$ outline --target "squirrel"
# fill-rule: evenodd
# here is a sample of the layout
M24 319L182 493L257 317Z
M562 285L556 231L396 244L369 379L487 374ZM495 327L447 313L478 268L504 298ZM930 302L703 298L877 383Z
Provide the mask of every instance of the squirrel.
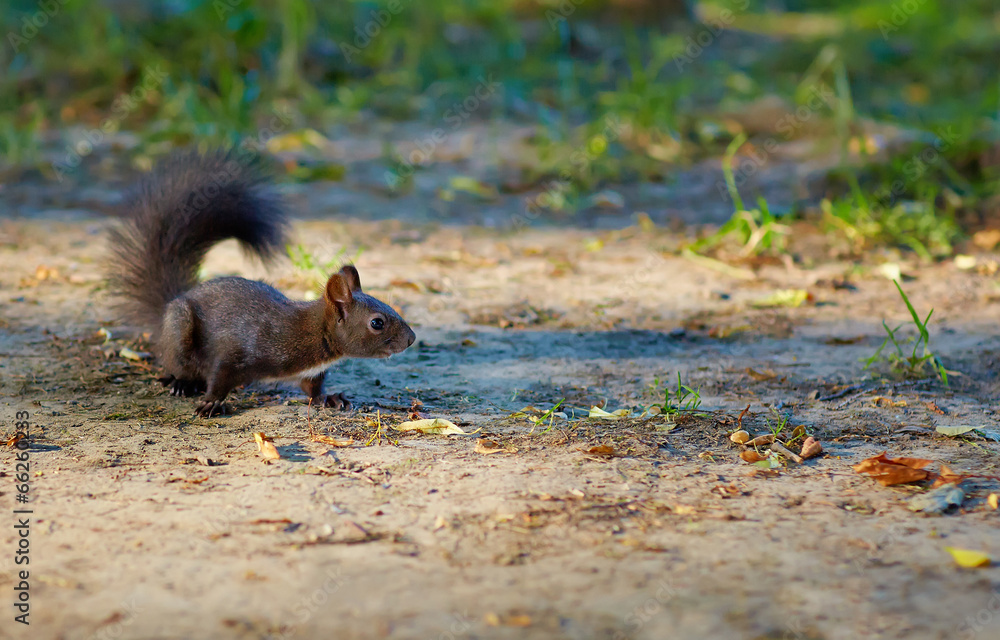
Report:
M322 396L326 369L339 358L385 358L409 348L416 335L398 313L382 301L362 292L358 270L350 263L328 278L322 297L314 301L293 301L265 282L225 276L198 283L199 268L208 250L219 241L235 237L247 253L269 263L285 246L289 222L286 207L258 156L247 157L232 150L174 153L157 166L125 200L123 220L110 234L109 289L122 300L119 308L122 318L152 329L154 353L165 374L157 380L179 397L205 393L194 414L206 417L226 413L225 397L236 387L260 380L297 379L310 400L332 408L349 410L352 403L341 393Z

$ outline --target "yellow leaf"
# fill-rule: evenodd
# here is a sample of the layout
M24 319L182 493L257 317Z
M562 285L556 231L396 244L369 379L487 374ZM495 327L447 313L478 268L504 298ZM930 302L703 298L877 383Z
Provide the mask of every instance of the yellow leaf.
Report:
M317 131L313 129L304 129L281 135L274 136L267 141L266 146L267 150L272 153L276 153L284 151L295 151L303 149L306 145L321 149L332 144L330 141Z
M990 557L986 554L982 552L951 547L945 547L945 550L949 552L960 567L967 568L972 568L985 567L990 565L991 561Z
M906 400L895 401L889 398L882 396L873 396L871 399L875 407L891 407L889 408L904 407L908 406Z
M954 263L957 268L963 270L975 269L977 263L977 259L975 256L967 255L956 255L954 258Z
M512 615L502 622L505 626L516 627L529 627L532 623L531 617L527 615Z
M424 419L404 422L395 426L395 429L401 431L418 431L422 433L440 435L465 434L463 430L453 423L445 419L438 418L432 419Z
M795 308L800 306L809 299L808 291L801 289L788 289L786 290L780 290L769 296L760 300L753 302L752 306L759 308L776 307L784 307Z
M596 135L589 140L588 147L589 151L594 155L602 155L607 149L607 139L601 135Z
M685 248L681 253L681 256L695 263L710 269L718 271L730 277L748 280L756 279L756 275L752 270L732 266L724 262L696 253L689 248Z
M646 212L640 212L636 214L637 224L641 230L646 233L654 232L656 229L656 224Z
M279 459L280 455L270 438L262 432L256 432L253 434L255 440L258 445L261 455L266 459Z
M127 347L122 347L119 352L119 355L124 358L137 361L148 360L153 358L152 354L146 352L136 351Z
M596 406L592 406L589 412L588 418L594 418L614 420L625 418L630 414L629 410L625 409L620 409L613 412L608 412Z
M489 185L471 177L465 176L454 176L449 183L450 190L469 193L485 200L492 200L498 197L498 192L495 186Z

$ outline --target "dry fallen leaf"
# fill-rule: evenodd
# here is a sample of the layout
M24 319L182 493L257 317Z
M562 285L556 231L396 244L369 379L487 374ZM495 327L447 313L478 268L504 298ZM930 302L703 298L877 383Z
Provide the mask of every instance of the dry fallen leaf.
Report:
M743 430L742 423L743 419L749 411L751 405L749 403L745 408L740 414L737 420L737 424L738 430Z
M943 435L955 437L969 433L978 429L974 426L936 426L935 431Z
M857 473L867 474L885 486L915 482L927 479L931 473L923 468L930 464L932 460L909 458L889 459L884 452L876 456L862 461L852 467Z
M352 439L341 440L328 436L316 434L312 436L311 440L335 447L346 447L354 444L354 440Z
M944 415L945 411L938 406L935 402L931 401L925 403L926 408L935 413L940 415Z
M982 552L951 547L945 547L945 550L949 552L955 561L960 567L967 568L973 568L986 567L991 564L991 558L986 554Z
M401 431L418 431L425 434L441 435L464 434L465 432L459 427L453 423L445 419L439 418L408 421L395 426L395 429Z
M59 276L59 271L55 268L50 268L45 265L38 265L34 276L36 280L41 281L58 278Z
M591 455L607 457L612 457L615 455L615 451L613 447L606 445L598 445L590 448L585 452Z
M730 435L730 440L733 442L739 444L744 444L748 442L750 438L748 432L743 430L739 430Z
M986 251L992 251L1000 242L1000 230L994 229L986 229L974 233L972 237L972 241L975 246Z
M14 447L26 436L22 432L17 432L6 441L6 446L10 447Z
M803 459L807 459L818 456L823 453L823 449L821 443L812 437L808 437L802 444L800 455Z
M753 450L747 450L740 453L740 458L746 462L753 463L766 459L765 456L760 455L759 453Z
M746 446L757 447L771 444L775 442L775 436L772 434L763 434L765 435L758 436L746 442Z
M418 398L411 398L411 404L407 419L412 421L414 420L427 419L427 415L422 412L423 404Z
M778 374L769 369L759 372L752 368L749 367L745 370L747 375L754 380L759 382L771 380L777 377Z
M987 499L987 504L994 510L1000 509L1000 494L995 493L991 493Z
M412 281L398 279L390 280L390 287L408 288L421 293L427 290L426 286L420 284Z
M504 620L503 625L511 627L529 627L532 623L531 617L527 615L513 615Z
M498 442L487 439L481 438L476 441L474 449L476 453L487 455L503 451Z
M904 400L894 401L888 397L880 396L876 396L871 399L875 407L887 407L891 408L902 407L906 407L908 403Z
M728 484L730 485L724 485L720 484L713 487L711 492L719 496L724 499L727 499L738 496L743 495L743 491L733 483Z
M935 488L948 484L953 484L957 485L967 478L969 476L954 473L947 465L942 464L941 469L932 487Z
M960 506L965 498L965 491L956 485L950 484L935 489L926 493L919 494L910 499L909 506L910 510L935 515L941 515L953 506Z
M280 459L280 455L271 439L262 432L256 432L253 434L255 440L258 445L260 454L266 459Z

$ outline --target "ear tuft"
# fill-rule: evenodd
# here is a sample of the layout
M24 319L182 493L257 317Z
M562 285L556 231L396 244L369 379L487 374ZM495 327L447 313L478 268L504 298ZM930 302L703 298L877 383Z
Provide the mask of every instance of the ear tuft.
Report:
M361 290L360 278L358 270L351 264L347 264L340 269L339 273L346 281L352 292L360 292Z

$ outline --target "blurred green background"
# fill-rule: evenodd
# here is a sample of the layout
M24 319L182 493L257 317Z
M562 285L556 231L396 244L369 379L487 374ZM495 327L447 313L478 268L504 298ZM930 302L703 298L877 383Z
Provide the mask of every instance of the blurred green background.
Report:
M997 205L1000 127L1000 8L994 0L708 0L424 0L308 2L304 0L176 0L157 2L58 0L7 0L0 12L0 169L8 179L31 170L53 180L52 160L44 151L63 147L71 129L103 127L134 133L130 156L155 156L178 144L234 142L259 130L277 112L290 120L294 131L313 129L326 136L334 127L363 121L438 122L489 78L502 83L502 92L467 116L477 122L511 122L534 126L533 152L516 162L519 178L498 188L525 190L561 179L559 206L568 206L608 184L670 181L678 169L722 155L737 136L748 135L751 144L767 139L828 138L843 157L825 189L825 212L870 238L910 225L911 239L895 239L929 256L950 252L955 238L985 224ZM870 158L865 122L881 123L906 134L889 157ZM816 96L823 96L821 115L807 123L767 116L766 105L781 104L785 115L816 112ZM905 164L929 145L941 145L940 159L916 172ZM921 220L885 220L902 203ZM387 149L383 163L391 170L403 160ZM336 179L337 172L319 171L302 179ZM587 163L573 163L573 151L588 149ZM755 224L767 223L766 207L756 209Z

